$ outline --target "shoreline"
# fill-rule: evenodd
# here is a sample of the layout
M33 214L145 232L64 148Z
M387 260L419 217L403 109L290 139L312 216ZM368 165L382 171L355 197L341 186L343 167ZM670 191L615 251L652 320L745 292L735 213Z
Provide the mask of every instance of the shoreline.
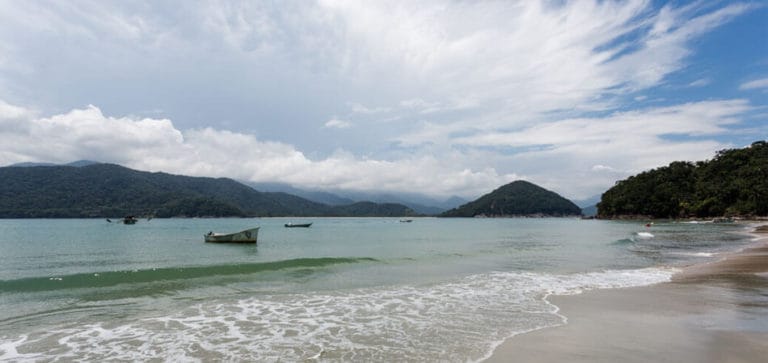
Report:
M718 279L737 278L744 275L762 275L768 273L768 224L756 226L747 234L753 237L752 243L738 251L723 254L716 260L686 267L679 273L672 277L674 282L704 282Z
M546 302L557 307L557 314L563 316L565 324L519 334L506 339L483 362L629 362L762 362L768 354L768 325L765 318L768 306L764 293L768 287L768 226L761 221L755 221L763 225L747 225L754 242L738 251L726 253L713 261L685 267L668 282L648 286L587 291L577 295L553 295L545 298Z

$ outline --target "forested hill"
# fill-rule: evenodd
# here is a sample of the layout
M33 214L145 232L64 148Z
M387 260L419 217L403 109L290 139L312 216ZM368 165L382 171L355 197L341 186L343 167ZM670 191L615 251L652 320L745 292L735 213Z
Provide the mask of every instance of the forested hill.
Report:
M490 193L483 196L478 199L446 212L440 216L447 217L467 217L484 216L491 217L514 216L576 216L581 215L581 209L570 201L553 192L526 181L516 181L499 188Z
M720 150L712 160L694 163L679 161L659 168L644 172L621 181L604 193L598 206L598 216L602 218L612 218L630 216L645 216L660 218L741 216L768 216L768 143L759 140L747 148Z
M403 216L415 214L412 210L402 205L394 204L357 203L345 206L331 206L314 202L285 193L263 193L230 179L180 176L163 173L142 172L111 164L96 164L79 167L66 166L0 167L0 218L45 218L116 217L130 215L163 217L182 216L194 217L203 216Z

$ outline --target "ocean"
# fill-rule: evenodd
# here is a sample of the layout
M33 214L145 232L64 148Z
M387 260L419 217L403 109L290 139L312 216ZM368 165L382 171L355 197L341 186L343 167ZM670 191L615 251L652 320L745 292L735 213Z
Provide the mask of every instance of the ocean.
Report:
M500 343L512 336L568 322L545 297L554 294L576 294L586 290L642 286L667 281L683 265L712 260L719 252L737 250L752 241L741 224L654 223L650 228L639 222L568 219L459 219L415 218L411 224L391 218L264 218L256 219L142 219L135 225L112 224L102 219L36 219L0 220L0 361L110 360L229 361L303 361L462 362L483 360ZM203 243L203 235L209 231L233 232L260 225L257 245ZM313 222L311 228L283 228L287 222Z

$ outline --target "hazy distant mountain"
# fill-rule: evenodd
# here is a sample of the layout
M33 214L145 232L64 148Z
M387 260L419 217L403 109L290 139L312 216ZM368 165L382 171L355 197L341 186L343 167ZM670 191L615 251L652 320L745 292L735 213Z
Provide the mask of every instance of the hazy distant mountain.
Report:
M445 200L438 200L434 198L415 193L373 192L358 192L346 191L344 192L336 191L345 197L356 200L367 200L380 203L397 203L406 205L420 213L424 214L435 215L443 212L449 209L454 208L467 201L455 196Z
M590 205L592 206L585 207L581 209L582 211L582 215L590 217L596 216L597 214L597 206L595 205Z
M80 160L65 164L44 163L28 162L17 163L9 166L16 167L25 167L48 166L65 166L80 167L97 164L101 164L99 162L87 160Z
M490 193L483 196L478 199L446 212L440 215L446 217L466 217L485 216L489 217L510 216L576 216L581 215L581 209L572 202L553 192L526 181L516 181L499 188Z
M9 166L12 167L27 167L46 166L57 166L57 164L51 163L47 163L27 162L22 162L20 163L16 163Z
M98 164L102 164L100 162L88 160L81 160L73 162L67 164L63 164L66 166L81 167Z
M262 192L281 192L294 195L316 202L331 205L347 205L355 203L356 201L348 198L344 198L332 193L320 191L313 191L296 188L288 184L280 183L245 183Z
M572 201L573 203L582 208L585 208L596 205L599 201L600 203L601 196L602 195L598 194L585 199L573 200Z
M0 167L0 218L75 217L111 217L127 215L153 215L159 217L186 216L404 216L416 214L411 208L396 204L356 203L345 206L330 206L285 193L263 193L230 179L193 177L138 171L111 164L94 164L80 167L63 166L9 167Z
M447 209L451 209L459 206L468 202L468 200L457 196L452 196L452 197L443 202L440 206Z
M247 183L259 191L266 192L283 192L295 195L317 202L332 205L344 205L356 202L370 201L378 203L392 203L401 204L407 206L420 214L430 215L434 215L438 214L467 202L466 200L459 197L454 196L446 200L440 200L414 193L383 193L336 190L328 191L314 191L299 189L287 184L279 183Z

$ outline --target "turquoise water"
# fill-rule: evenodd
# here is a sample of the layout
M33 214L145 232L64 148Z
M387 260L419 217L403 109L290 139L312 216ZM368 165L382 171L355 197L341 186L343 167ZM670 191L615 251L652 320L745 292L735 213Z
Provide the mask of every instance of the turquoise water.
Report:
M475 361L487 356L496 344L511 335L563 323L563 317L544 299L545 295L574 293L587 289L646 285L668 280L676 267L709 259L719 252L736 249L750 242L739 225L659 223L649 228L635 222L585 221L574 219L452 219L416 218L412 224L386 218L310 218L298 220L271 219L155 219L130 226L98 220L0 220L0 360L104 359L235 360L272 361L323 360L362 361ZM257 245L205 244L202 236L209 231L232 232L260 225ZM286 222L313 222L312 228L283 228Z

